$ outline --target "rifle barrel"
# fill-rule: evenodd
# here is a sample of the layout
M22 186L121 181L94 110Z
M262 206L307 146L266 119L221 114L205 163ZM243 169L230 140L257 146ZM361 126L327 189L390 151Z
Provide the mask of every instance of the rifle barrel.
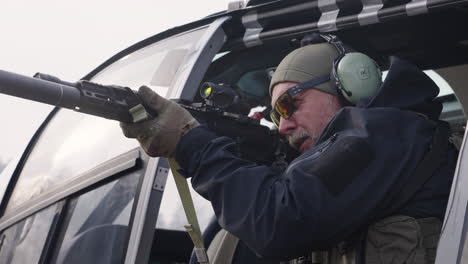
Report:
M80 105L80 91L75 87L30 77L6 71L0 70L0 93L35 101L70 109L74 109Z

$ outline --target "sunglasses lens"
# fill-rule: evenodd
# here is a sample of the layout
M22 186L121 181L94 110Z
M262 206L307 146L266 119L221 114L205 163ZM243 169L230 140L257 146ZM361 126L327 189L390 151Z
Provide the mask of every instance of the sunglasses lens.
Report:
M270 113L270 117L274 124L279 127L280 119L282 117L287 119L291 116L294 111L293 112L292 100L290 96L289 95L285 93L285 94L281 95L277 100L274 107Z
M284 118L289 119L293 111L292 110L292 101L291 97L287 94L285 93L279 97L275 104L275 109L278 114Z
M278 127L279 127L280 120L280 116L273 108L270 113L270 117L273 123Z

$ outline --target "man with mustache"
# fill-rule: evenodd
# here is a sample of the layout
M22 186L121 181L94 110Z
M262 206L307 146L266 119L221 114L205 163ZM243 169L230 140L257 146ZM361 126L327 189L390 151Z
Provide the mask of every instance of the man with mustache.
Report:
M287 136L291 145L302 153L281 173L272 168L241 159L237 156L235 142L225 137L218 137L206 127L201 125L177 104L161 97L145 87L140 88L139 94L159 115L157 119L134 125L121 124L126 136L137 138L149 156L175 157L197 192L211 202L219 224L225 229L235 235L260 256L272 259L297 261L292 263L374 263L434 263L437 241L445 211L458 152L448 142L447 125L437 120L442 106L433 100L440 90L433 81L413 65L397 58L391 58L386 82L380 83L377 69L369 70L366 65L347 64L345 68L359 67L355 72L365 79L376 78L375 91L352 98L366 86L357 85L352 91L340 86L347 82L336 77L337 58L349 56L330 42L314 43L297 49L284 58L273 75L270 88L273 121L277 123L280 133Z

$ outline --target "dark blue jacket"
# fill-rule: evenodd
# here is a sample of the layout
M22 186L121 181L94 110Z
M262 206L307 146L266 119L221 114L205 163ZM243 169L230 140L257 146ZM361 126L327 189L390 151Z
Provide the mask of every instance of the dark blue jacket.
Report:
M211 202L218 221L222 227L234 234L260 255L270 257L291 258L307 254L313 250L324 249L346 239L355 232L363 229L377 219L396 213L409 215L417 218L433 216L443 219L456 160L456 153L452 147L447 158L436 172L407 205L396 212L389 212L390 205L398 199L398 195L407 180L412 177L416 167L428 151L441 105L432 101L440 91L433 81L417 68L397 58L392 58L389 72L377 96L368 100L363 100L355 107L345 107L338 112L323 132L317 144L292 162L283 174L279 174L270 167L258 165L250 161L241 159L236 155L235 143L229 138L216 136L204 126L197 127L182 138L175 157L181 166L192 179L192 185L197 192Z

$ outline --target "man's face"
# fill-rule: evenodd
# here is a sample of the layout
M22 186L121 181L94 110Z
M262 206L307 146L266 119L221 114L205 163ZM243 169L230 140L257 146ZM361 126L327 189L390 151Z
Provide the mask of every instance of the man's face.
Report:
M321 133L335 114L341 107L338 99L334 96L316 89L308 89L294 97L294 106L296 110L289 119L280 118L279 132L287 137L291 146L302 153L313 147L318 139ZM283 82L275 85L272 92L272 99L271 103L273 107L279 96L283 94L288 89L298 84L294 82Z

